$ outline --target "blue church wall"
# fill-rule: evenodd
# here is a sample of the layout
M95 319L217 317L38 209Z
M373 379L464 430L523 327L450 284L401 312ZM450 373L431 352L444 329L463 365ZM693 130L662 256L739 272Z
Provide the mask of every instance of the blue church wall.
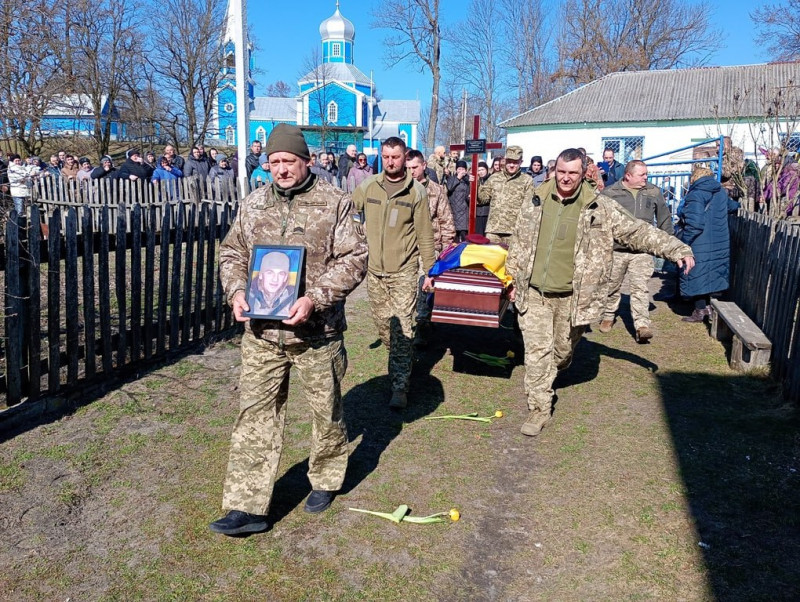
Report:
M355 87L356 90L368 96L370 95L370 86L357 84Z
M315 86L315 84L311 82L300 85L300 92L301 94L311 89Z
M322 125L322 118L320 114L320 109L322 109L325 118L327 118L327 105L332 101L338 105L338 118L334 125L341 126L356 125L356 98L353 92L347 90L336 84L328 84L323 88L310 93L309 96L309 125ZM320 107L321 100L324 106Z
M340 41L327 41L323 42L323 62L330 63L353 63L353 48L352 43L339 40ZM333 44L340 44L340 56L333 56Z
M407 145L411 145L413 143L412 132L412 126L409 124L398 124L398 132L402 135L399 137L403 138L402 134L405 134L405 141Z

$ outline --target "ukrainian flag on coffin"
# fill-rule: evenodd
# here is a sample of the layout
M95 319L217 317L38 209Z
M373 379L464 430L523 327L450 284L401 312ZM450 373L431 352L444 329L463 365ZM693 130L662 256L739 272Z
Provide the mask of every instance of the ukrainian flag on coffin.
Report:
M505 273L505 262L508 253L506 249L498 245L487 245L473 244L464 242L450 248L442 253L430 271L428 276L435 277L450 269L471 266L480 265L491 272L506 286L512 281L512 277Z

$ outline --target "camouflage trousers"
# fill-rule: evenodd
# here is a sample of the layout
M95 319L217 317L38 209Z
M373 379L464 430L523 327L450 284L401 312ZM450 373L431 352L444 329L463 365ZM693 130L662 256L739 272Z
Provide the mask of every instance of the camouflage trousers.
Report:
M367 274L368 293L374 320L381 340L389 350L388 371L393 391L408 392L413 361L415 326L414 314L416 309L418 286L418 274L415 268L392 274L378 275L371 273Z
M525 354L525 373L524 382L529 410L547 412L551 411L554 391L553 384L559 371L567 368L571 362L573 352L585 329L585 326L575 327L571 326L570 310L573 294L543 294L531 286L528 292L527 312L519 314L519 325L522 331Z
M604 320L614 320L616 314L620 304L622 282L627 272L630 293L630 306L635 328L650 327L649 309L650 299L648 283L653 273L654 267L653 258L649 254L614 251L612 267L609 282L609 292L603 317Z
M223 494L223 510L234 509L260 515L268 513L282 450L290 368L295 366L304 396L312 408L312 438L308 476L313 489L336 491L342 487L348 460L348 439L344 420L340 385L346 371L347 358L342 337L285 346L282 351L277 344L259 339L246 331L242 339L242 363L240 383L240 410L232 432L229 460Z

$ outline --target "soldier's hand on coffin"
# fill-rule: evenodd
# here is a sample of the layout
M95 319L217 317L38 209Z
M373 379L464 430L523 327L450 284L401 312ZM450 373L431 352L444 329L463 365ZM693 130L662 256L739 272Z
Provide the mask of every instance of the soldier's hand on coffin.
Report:
M684 273L688 274L695 265L695 260L693 256L686 256L676 262L679 269L684 267Z
M289 318L282 321L284 324L292 326L305 323L314 311L314 305L310 298L304 296L299 298L291 307L289 310Z
M515 298L516 290L513 284L509 286L507 295L510 302L514 302Z
M237 322L245 322L251 319L241 314L250 310L250 309L245 296L244 291L237 291L234 296L231 303L234 317Z
M432 277L426 276L423 282L422 288L423 292L430 292L432 291L434 287L434 282Z

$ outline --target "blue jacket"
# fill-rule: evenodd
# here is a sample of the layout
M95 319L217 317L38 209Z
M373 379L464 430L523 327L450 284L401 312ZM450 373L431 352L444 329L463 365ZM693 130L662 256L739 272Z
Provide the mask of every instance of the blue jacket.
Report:
M699 179L691 185L678 212L679 220L679 238L685 243L691 246L696 264L688 275L681 273L680 282L681 295L689 297L724 291L729 287L730 256L730 237L728 221L728 213L738 210L739 204L729 199L726 192L714 176L707 176Z

